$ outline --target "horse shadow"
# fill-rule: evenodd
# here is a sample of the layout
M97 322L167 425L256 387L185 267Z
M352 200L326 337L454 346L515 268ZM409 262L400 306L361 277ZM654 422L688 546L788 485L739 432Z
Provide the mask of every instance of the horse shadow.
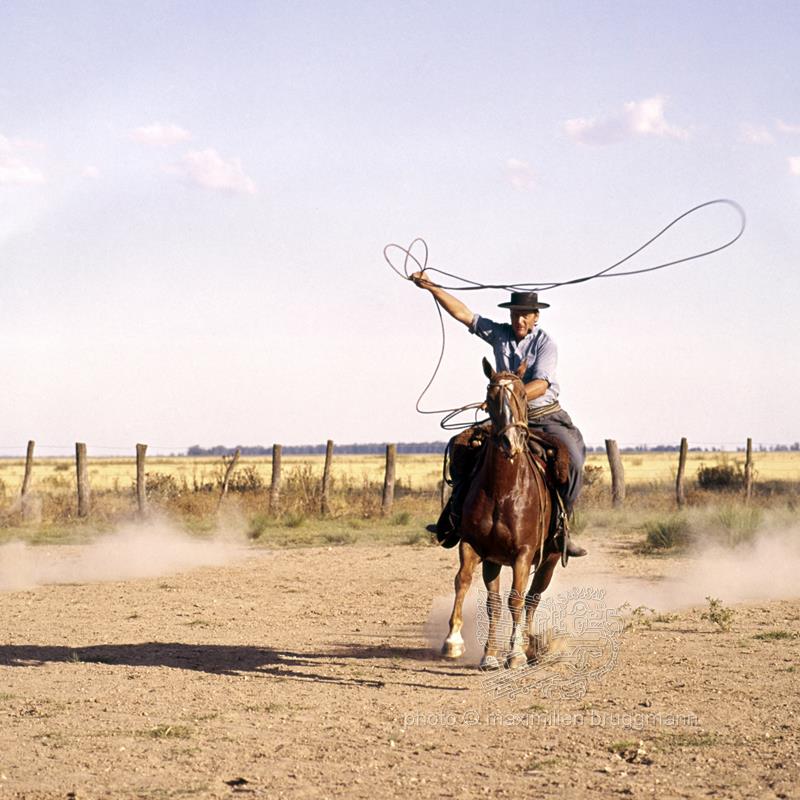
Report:
M22 667L39 666L49 663L100 664L136 668L163 667L228 676L252 674L285 679L377 688L390 684L462 692L466 687L408 680L405 675L428 674L432 677L462 677L471 674L468 669L453 669L427 648L361 644L339 644L320 652L300 652L292 650L250 645L193 644L178 642L144 642L140 643L104 644L75 647L48 645L0 645L0 667ZM365 678L347 675L347 666L354 666L361 661L380 661L381 670L395 673L397 678Z

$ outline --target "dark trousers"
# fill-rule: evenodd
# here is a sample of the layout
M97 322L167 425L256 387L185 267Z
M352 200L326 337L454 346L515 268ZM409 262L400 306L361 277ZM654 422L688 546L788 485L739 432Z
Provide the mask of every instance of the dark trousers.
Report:
M567 513L571 513L582 487L583 477L583 467L586 455L586 447L580 430L574 426L568 412L561 410L529 421L529 428L533 430L541 430L555 437L565 445L570 455L569 480L566 492L563 498Z

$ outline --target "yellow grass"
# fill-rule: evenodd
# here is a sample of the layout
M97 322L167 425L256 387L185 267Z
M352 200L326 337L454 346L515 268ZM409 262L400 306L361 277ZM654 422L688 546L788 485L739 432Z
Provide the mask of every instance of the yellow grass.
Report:
M185 478L191 489L194 482L213 483L223 468L222 458L154 457L147 460L147 472L173 475L180 483ZM623 454L626 482L630 485L673 482L675 478L678 457L676 453ZM93 489L122 491L132 488L135 477L135 460L131 458L89 458L90 483ZM441 477L441 457L434 455L398 455L397 460L397 480L414 490L434 490ZM334 480L360 484L366 481L382 483L386 459L378 455L334 455L332 473ZM800 481L800 452L755 453L756 480ZM72 459L43 458L35 461L33 473L32 490L41 491L75 486L75 468ZM18 493L22 482L24 461L20 459L0 459L0 487L8 499ZM743 463L744 453L689 453L686 476L688 481L693 481L700 466L724 463ZM283 477L298 467L307 464L315 475L321 476L324 456L283 456ZM253 466L269 486L272 465L270 457L250 457L239 460L240 468ZM609 482L608 462L604 454L590 454L586 464L603 467L603 481Z
M675 453L645 453L623 454L622 458L626 482L632 485L665 482L673 482L676 478L679 453ZM795 481L800 480L800 452L768 452L754 454L755 476L757 480L774 480ZM727 463L744 465L745 456L744 452L724 453L698 452L689 452L687 456L686 475L687 482L694 480L700 467ZM586 463L591 465L604 467L604 475L609 476L608 463L605 454L590 454Z

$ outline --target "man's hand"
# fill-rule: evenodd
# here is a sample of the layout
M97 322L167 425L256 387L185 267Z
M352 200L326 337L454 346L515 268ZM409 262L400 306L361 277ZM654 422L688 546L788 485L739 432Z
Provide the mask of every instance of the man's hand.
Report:
M424 271L418 271L409 276L409 279L415 283L419 288L427 289L429 290L436 287L425 275Z

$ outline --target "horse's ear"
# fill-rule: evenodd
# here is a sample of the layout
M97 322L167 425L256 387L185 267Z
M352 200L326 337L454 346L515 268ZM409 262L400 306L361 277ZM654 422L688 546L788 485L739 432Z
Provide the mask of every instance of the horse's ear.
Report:
M485 356L482 360L483 370L487 378L491 381L494 371L489 361Z
M524 376L527 370L528 366L527 362L523 361L518 368L515 373L520 379L524 381Z

